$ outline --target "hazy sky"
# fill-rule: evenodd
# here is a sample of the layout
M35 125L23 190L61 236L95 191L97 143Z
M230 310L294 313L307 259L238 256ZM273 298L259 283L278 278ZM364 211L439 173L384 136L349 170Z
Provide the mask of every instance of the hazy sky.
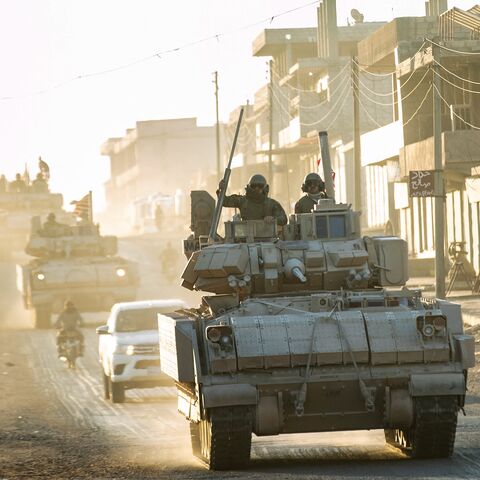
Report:
M67 200L78 198L92 188L99 198L103 182L109 177L109 160L99 154L100 146L108 137L121 136L139 120L174 118L186 116L198 117L201 125L213 124L215 119L212 72L219 70L221 119L227 119L230 111L248 98L266 81L266 60L251 57L252 41L264 28L306 27L316 25L316 5L312 5L247 29L235 30L285 11L308 4L308 0L40 0L0 0L0 98L26 95L26 97L0 101L0 172L11 176L28 162L32 175L37 169L37 159L40 154L52 169L52 189L63 192ZM424 0L337 0L338 24L345 25L351 9L356 8L365 14L365 21L390 20L394 17L424 15ZM73 81L57 88L50 88L77 76L108 69L207 37L223 33L218 38L140 63L127 69ZM449 2L449 7L468 8L477 2L458 0ZM46 94L28 96L46 88Z

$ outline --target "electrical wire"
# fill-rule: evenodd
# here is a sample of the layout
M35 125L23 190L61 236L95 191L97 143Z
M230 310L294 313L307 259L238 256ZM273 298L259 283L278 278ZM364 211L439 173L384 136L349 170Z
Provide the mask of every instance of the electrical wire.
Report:
M386 103L384 102L380 102L370 97L361 90L356 82L354 82L361 94L363 96L371 102L378 105L383 106L393 106L398 104L400 100L394 100L396 101ZM431 69L427 69L423 76L415 86L406 94L401 97L400 101L404 102L403 101L413 94L422 83L426 77L430 70Z
M348 61L339 72L333 77L328 79L328 84L332 83L333 84L345 71L349 65ZM311 92L314 90L308 89L303 89L286 83L285 85L289 88L296 91L303 92ZM281 80L286 77L281 77L277 72L273 71L272 72L272 76L278 80Z
M303 109L304 110L309 110L318 108L318 107L326 102L322 101L321 101L315 104L303 105L299 104L299 108ZM280 89L276 91L281 94L281 96L287 100L287 101L291 101L291 98ZM347 73L342 81L337 87L335 90L336 92L347 79L347 83L350 77ZM309 89L309 91L305 91L305 93L317 93Z
M361 108L367 116L378 128L382 128L383 126L380 124L379 124L377 120L372 117L368 110L362 102L360 97L354 90L354 95L358 102Z
M462 87L449 80L444 77L439 73L434 70L433 69L434 74L440 78L447 83L462 91L474 94L480 94L480 91L476 90L473 90Z
M213 40L219 41L221 37L236 33L266 23L272 23L274 19L311 6L318 4L318 0L315 0L299 6L268 17L250 24L245 25L229 31L212 35L172 48L156 52L150 55L138 58L130 62L92 72L77 75L71 78L53 85L44 89L38 90L28 94L6 96L0 97L0 101L8 101L33 97L44 94L67 85L72 82L88 78L105 75L129 68L153 59L160 59L164 56Z
M474 52L462 51L450 48L435 42L433 40L426 38L426 42L427 41L436 46L444 50L454 53L462 55L480 55L480 52Z
M453 76L458 79L474 85L480 85L480 82L478 82L462 77L446 68L446 67L434 59L433 58L433 62L444 70L449 74Z
M272 95L276 101L281 110L287 115L289 120L294 118L292 114L283 106L283 102L278 97L275 92L275 89L272 89ZM340 97L345 94L347 90L349 85L347 80L342 88L342 92ZM300 122L300 124L305 126L309 126L317 124L320 120L313 123L304 123ZM331 95L334 97L340 88L340 84ZM284 96L283 98L288 101L290 101L289 97ZM321 121L328 116L331 112L330 110ZM319 107L327 102L318 103L318 107ZM332 108L334 108L337 103L338 98Z
M337 95L337 99L332 105L331 109L322 117L314 122L300 122L300 125L308 127L316 125L323 122L332 112L336 110L339 103L347 96L346 94L349 88L348 82L345 86L345 87L341 93Z
M409 124L418 113L422 107L426 100L429 94L432 90L432 84L430 84L430 86L419 105L415 111L406 122L403 122L403 127L404 127Z
M451 109L451 111L455 117L473 129L478 130L480 130L480 126L477 126L472 124L456 113L454 109ZM441 94L437 87L434 84L433 87L434 89L437 94L449 109L450 109L451 105L448 102Z
M352 61L358 66L359 70L360 70L366 74L371 75L377 77L385 77L394 74L397 70L387 73L380 74L368 71L367 69L363 68L363 66L353 58L352 57ZM426 41L425 39L420 48L411 56L414 57L424 48ZM408 79L407 79L404 84L407 83L410 77L414 74L414 70Z
M342 111L348 99L349 101L349 96L345 95L341 105L340 106L337 110L337 112L330 122L324 129L324 130L328 132L339 116Z

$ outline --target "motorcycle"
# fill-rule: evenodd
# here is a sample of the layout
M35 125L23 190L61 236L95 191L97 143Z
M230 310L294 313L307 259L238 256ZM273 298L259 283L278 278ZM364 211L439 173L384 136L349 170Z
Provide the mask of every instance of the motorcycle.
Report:
M81 344L80 340L75 332L70 332L66 334L66 335L64 340L59 348L59 358L63 361L65 361L69 369L76 369L76 360L81 354Z

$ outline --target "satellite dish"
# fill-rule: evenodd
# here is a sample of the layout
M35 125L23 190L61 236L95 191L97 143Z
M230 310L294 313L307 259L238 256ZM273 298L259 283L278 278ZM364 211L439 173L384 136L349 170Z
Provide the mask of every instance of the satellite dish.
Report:
M356 9L352 9L351 11L351 15L355 22L355 24L363 23L364 19L364 15L361 13Z

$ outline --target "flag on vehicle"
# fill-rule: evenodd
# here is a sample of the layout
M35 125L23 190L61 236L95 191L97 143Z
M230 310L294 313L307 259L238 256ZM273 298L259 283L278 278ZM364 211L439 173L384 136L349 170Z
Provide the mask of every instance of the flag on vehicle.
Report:
M48 182L50 178L50 170L48 165L45 161L44 162L40 156L39 158L39 168L40 172L42 175L44 180Z
M73 201L70 203L76 206L73 212L77 217L83 218L89 221L93 221L92 214L92 192L89 193L77 201Z

